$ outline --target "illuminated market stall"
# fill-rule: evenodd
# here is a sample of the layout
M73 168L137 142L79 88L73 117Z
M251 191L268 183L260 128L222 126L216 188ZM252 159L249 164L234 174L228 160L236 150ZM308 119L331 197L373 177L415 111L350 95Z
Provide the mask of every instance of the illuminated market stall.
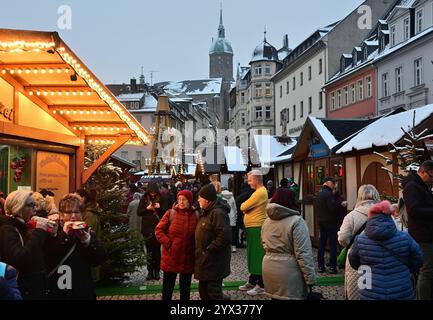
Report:
M39 190L43 188L51 190L56 194L56 200L64 194L82 186L99 166L103 163L119 148L126 143L139 145L149 143L150 137L148 133L72 51L63 41L56 32L46 32L0 29L0 190L6 194L21 188ZM107 151L87 169L84 165L85 145L109 145Z

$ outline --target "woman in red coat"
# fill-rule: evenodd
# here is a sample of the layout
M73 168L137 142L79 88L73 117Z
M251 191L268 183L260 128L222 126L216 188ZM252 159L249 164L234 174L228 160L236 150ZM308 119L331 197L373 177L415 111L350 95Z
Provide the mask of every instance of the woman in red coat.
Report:
M167 210L167 211L155 229L155 233L157 240L161 243L163 248L162 253L161 268L164 272L163 279L163 300L171 300L177 276L180 273L180 300L189 300L192 275L194 271L195 237L195 231L198 218L198 212L192 207L193 201L193 195L191 191L187 190L183 190L177 193L177 203L174 204L172 209Z

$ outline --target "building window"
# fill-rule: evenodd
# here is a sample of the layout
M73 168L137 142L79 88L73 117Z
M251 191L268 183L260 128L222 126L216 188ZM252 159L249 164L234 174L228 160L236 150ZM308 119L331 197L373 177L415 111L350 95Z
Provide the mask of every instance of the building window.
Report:
M404 40L408 40L410 36L410 29L409 18L405 18L407 19L404 19Z
M423 82L423 77L422 62L422 58L420 58L414 61L415 81L415 86L418 86L422 84Z
M262 84L256 84L255 87L255 97L261 97L262 95Z
M265 118L269 120L270 118L271 120L271 106L266 106L265 109Z
M312 112L312 97L309 97L309 101L308 112L310 115Z
M332 92L331 95L331 110L335 110L335 92Z
M301 101L300 106L300 118L303 118L304 114L304 103L305 102Z
M319 74L322 74L323 70L323 60L321 59L319 59Z
M245 102L245 94L243 91L241 94L241 104L244 104Z
M265 96L269 97L270 95L271 97L271 85L270 83L266 83L265 86Z
M388 82L389 78L388 73L386 73L382 75L382 83L383 97L385 97L389 96L389 84Z
M142 151L136 151L136 160L137 160L141 161L142 157Z
M289 94L289 81L287 81L286 84L286 94Z
M355 103L356 99L356 97L355 84L351 84L351 90L350 88L351 94L351 103Z
M293 121L297 120L296 119L296 105L293 105Z
M300 86L303 86L304 76L303 72L301 72L300 75Z
M261 76L262 74L262 67L261 65L257 65L255 68L255 75L257 76Z
M310 65L308 68L308 80L311 81L312 77L312 68Z
M416 14L416 27L417 33L421 33L423 30L423 11L421 8Z
M319 110L323 109L323 95L321 91L320 91L318 95L319 99Z
M348 87L345 87L344 90L344 106L350 105L349 104L349 96Z
M366 47L368 46L364 47L364 53L363 51L364 55L363 59L365 62L368 58L368 47ZM381 39L384 40L384 38ZM383 47L384 49L384 46Z
M282 92L283 92L282 85L280 85L280 97L281 99L283 95Z
M121 151L121 158L127 160L129 160L128 153L128 151Z
M266 64L265 67L265 73L266 75L270 75L271 73L271 68L270 64Z
M337 93L337 108L341 108L342 104L342 99L341 101L342 96L341 94L341 90L338 90Z
M396 91L397 93L403 91L402 82L402 67L400 67L395 69L396 87Z
M391 47L394 46L395 46L396 42L396 27L394 26L393 25L390 29L390 39Z
M359 80L358 83L358 101L360 101L364 99L363 82L363 80Z
M243 111L241 114L241 125L244 126L246 122L245 114Z
M263 117L262 112L262 107L260 106L255 108L255 112L256 120L262 120Z
M370 76L366 78L366 97L369 98L372 96L372 79Z

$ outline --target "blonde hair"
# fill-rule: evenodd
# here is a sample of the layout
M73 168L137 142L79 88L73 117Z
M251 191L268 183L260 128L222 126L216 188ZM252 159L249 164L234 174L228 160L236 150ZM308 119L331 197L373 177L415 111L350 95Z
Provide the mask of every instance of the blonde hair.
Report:
M250 171L247 175L249 176L253 176L259 183L263 183L263 173L259 170L254 170Z
M34 192L32 195L33 198L35 202L35 207L36 211L46 210L46 203L45 199L42 194L38 193L39 192Z
M373 200L379 202L380 200L380 196L377 190L373 185L369 184L364 184L366 185L363 185L359 188L358 193L357 204L363 201L369 200Z
M8 195L5 201L4 207L5 207L6 214L12 216L21 216L23 210L25 206L28 199L32 196L32 191L18 190L13 192Z
M215 189L218 194L221 193L222 189L221 184L219 181L214 181L212 182L211 182L215 188Z

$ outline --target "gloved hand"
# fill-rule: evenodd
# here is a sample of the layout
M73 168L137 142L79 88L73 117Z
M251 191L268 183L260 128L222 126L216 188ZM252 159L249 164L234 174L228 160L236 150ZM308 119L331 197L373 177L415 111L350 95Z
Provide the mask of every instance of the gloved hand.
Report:
M53 223L53 221L48 220L48 219L36 216L33 216L29 222L30 223L28 223L30 227L38 229L41 229L49 233L52 233L55 223Z
M82 244L86 247L90 244L91 234L90 235L91 229L91 227L89 227L87 231L83 229L81 230L74 230L77 237Z

